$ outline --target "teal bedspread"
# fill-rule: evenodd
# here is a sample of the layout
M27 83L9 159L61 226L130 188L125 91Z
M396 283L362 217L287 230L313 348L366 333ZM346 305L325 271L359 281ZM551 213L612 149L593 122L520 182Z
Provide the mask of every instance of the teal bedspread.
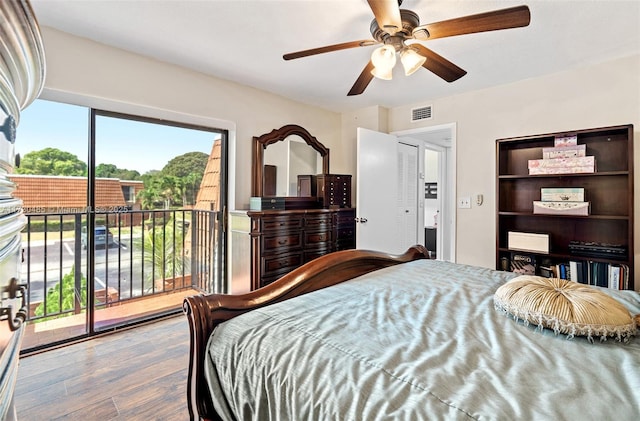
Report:
M217 411L227 420L465 420L640 420L640 336L625 344L613 341L590 343L583 338L568 339L517 322L494 309L493 296L496 289L515 274L432 260L419 260L374 272L344 283L245 314L220 325L209 340L206 374ZM640 295L630 291L609 291L635 314L640 313Z

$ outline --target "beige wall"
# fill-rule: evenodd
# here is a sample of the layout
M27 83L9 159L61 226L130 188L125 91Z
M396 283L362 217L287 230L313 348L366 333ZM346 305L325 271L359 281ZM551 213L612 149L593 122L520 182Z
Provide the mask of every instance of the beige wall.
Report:
M331 150L331 172L353 174L355 187L356 162L355 129L361 127L387 132L457 122L457 192L459 196L485 194L484 206L457 211L457 258L459 262L493 267L495 259L495 139L507 137L631 123L636 126L636 137L640 138L640 55L538 78L440 99L425 98L433 107L434 118L426 123L408 124L410 109L423 103L388 109L376 106L341 114L298 103L282 97L109 47L44 27L43 32L48 69L44 97L114 111L174 119L197 124L214 124L229 131L236 148L231 151L232 206L247 208L250 191L251 139L290 122L303 126ZM636 216L640 211L640 194L636 193ZM636 228L636 252L640 250ZM640 153L636 147L636 168Z
M231 157L235 176L231 187L235 192L231 205L239 209L248 208L250 192L251 158L251 138L288 124L298 124L305 128L331 150L331 171L352 171L351 162L346 162L341 150L341 114L295 102L273 94L209 76L110 47L45 27L42 31L47 61L47 74L43 98L115 111L170 119L183 122L208 125L231 130L230 136L235 142L235 156Z
M495 260L495 198L495 140L501 138L634 123L636 140L640 138L640 56L636 55L600 64L492 88L435 100L425 98L433 107L434 118L426 123L408 124L411 108L421 104L413 104L389 110L389 131L398 131L453 122L457 122L457 196L484 194L484 204L467 209L457 209L457 262L493 267ZM640 214L640 195L638 191L640 184L640 148L635 147L635 217ZM635 235L636 260L640 251L640 224L636 224ZM640 265L636 265L635 279L639 279L638 274Z

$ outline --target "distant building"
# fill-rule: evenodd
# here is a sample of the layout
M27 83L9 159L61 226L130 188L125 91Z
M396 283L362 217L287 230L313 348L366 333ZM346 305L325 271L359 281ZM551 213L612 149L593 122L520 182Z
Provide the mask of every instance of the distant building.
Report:
M11 174L8 178L17 185L13 196L20 198L23 202L23 209L26 214L41 213L83 213L87 211L87 185L88 181L86 177L62 176L30 175ZM140 205L136 195L144 188L142 181L121 180L113 178L96 178L95 201L96 212L107 212L129 210L140 210Z

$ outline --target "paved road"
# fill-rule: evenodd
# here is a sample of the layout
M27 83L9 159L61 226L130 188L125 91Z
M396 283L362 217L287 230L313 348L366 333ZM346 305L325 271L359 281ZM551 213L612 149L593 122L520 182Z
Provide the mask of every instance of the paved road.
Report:
M75 256L79 251L81 258L81 266L83 273L87 273L86 257L87 251L75 246L75 241L70 239L57 240L47 240L46 248L43 241L32 241L29 248L25 247L24 260L22 267L22 282L29 282L30 302L42 301L46 290L58 284L61 277L70 273L75 261ZM121 298L142 295L142 271L143 265L140 251L130 245L129 238L120 241L116 240L109 248L100 248L95 250L95 289L113 287L120 291ZM145 272L150 273L150 267L145 267Z

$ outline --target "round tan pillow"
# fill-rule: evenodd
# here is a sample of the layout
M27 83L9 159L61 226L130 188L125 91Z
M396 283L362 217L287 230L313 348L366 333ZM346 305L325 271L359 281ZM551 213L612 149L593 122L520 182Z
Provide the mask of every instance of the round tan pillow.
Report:
M632 317L626 307L612 297L593 287L567 280L528 275L522 275L511 280L498 288L494 296L495 308L511 315L517 320L523 320L525 324L533 323L539 327L552 329L556 334L561 333L571 338L575 336L586 336L592 343L594 337L600 337L602 342L608 337L613 337L617 340L626 342L636 334L640 316Z

